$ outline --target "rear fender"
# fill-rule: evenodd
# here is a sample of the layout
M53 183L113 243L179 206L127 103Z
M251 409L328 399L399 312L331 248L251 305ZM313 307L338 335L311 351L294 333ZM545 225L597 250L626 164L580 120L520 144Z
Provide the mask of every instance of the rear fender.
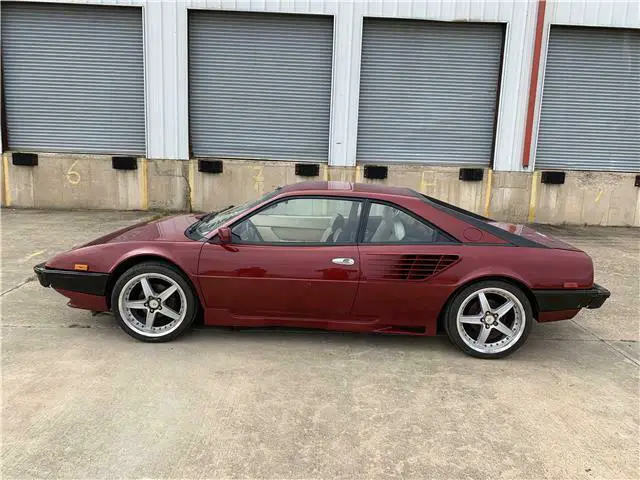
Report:
M507 269L497 274L495 270L484 269L465 276L448 298L442 307L438 316L437 323L438 332L442 332L444 315L449 305L458 293L469 286L480 281L494 280L507 282L521 289L530 302L534 314L534 318L538 319L539 315L539 311L536 299L532 292L531 287L522 277L514 272Z

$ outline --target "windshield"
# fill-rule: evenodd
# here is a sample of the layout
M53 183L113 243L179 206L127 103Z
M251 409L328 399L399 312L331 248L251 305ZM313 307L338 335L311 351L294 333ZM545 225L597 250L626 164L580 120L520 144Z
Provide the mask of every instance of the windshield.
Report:
M279 192L280 188L260 196L259 198L237 206L230 206L222 210L209 213L196 222L188 228L186 234L191 238L198 239L208 238L213 231L230 220L236 217L269 199L276 196Z

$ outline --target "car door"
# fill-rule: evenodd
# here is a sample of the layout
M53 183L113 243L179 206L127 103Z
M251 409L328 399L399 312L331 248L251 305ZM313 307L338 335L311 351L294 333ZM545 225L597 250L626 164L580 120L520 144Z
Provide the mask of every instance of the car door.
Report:
M360 285L352 313L354 317L375 319L379 324L424 327L428 320L438 313L443 301L447 297L454 279L447 277L447 270L460 260L460 244L443 232L399 206L385 202L372 201L369 205L363 236L359 245L361 276Z
M359 200L331 197L303 197L280 199L232 225L232 243L223 245L212 242L203 245L199 265L199 281L210 317L219 319L220 323L250 324L257 318L311 320L346 320L354 303L360 273L358 252L355 242L362 204Z

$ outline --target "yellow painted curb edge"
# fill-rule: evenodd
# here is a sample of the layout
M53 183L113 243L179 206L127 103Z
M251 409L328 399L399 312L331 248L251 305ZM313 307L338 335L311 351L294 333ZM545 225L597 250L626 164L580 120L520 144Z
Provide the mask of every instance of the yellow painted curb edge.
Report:
M6 207L10 207L12 203L11 194L9 183L9 169L8 154L4 153L3 156L3 178L4 198Z
M531 192L529 205L528 218L528 223L532 223L535 219L537 202L537 191L539 183L540 174L540 170L535 170L532 175Z
M490 209L490 205L492 190L492 182L493 170L488 168L487 173L487 182L485 194L485 198L483 214L485 217L489 217Z

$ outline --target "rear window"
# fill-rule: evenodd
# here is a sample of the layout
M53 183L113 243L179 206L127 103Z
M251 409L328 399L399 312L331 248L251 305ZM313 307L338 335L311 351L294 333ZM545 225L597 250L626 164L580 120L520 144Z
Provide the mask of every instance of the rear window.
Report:
M458 215L462 215L479 220L486 222L491 222L494 220L480 215L464 209L435 198L416 192L417 195L426 202L434 206L443 210L448 210L452 213L454 212Z
M474 213L426 195L416 192L416 195L420 197L424 202L453 216L458 218L467 223L483 230L505 240L510 243L516 246L526 247L547 248L546 246L519 235L515 234L503 229L496 225L494 220Z

